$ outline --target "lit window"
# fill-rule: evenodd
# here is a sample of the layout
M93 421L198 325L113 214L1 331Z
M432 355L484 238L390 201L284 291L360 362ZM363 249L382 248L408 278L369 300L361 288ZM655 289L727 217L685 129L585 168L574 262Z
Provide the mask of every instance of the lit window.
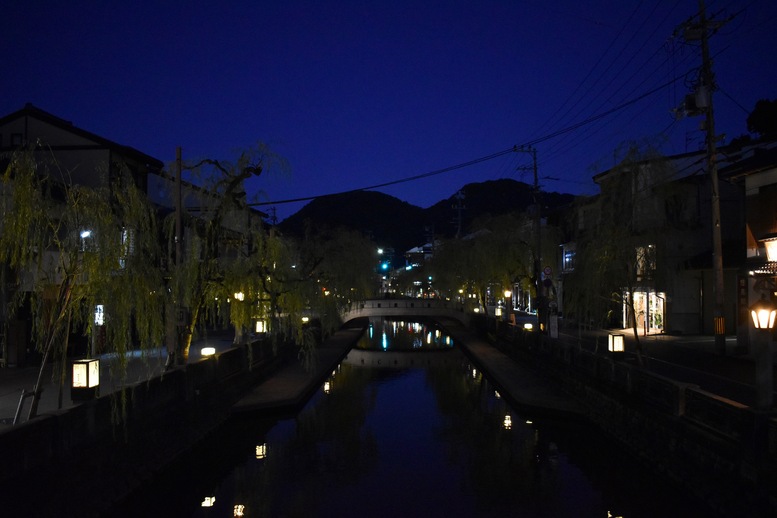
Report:
M135 233L134 229L123 228L121 232L121 255L119 262L121 268L125 268L127 258L135 254Z
M255 455L256 459L264 459L267 455L267 445L268 444L264 443L256 446L255 451Z
M80 251L84 252L88 249L89 245L93 238L93 234L91 230L85 229L79 232L80 240Z

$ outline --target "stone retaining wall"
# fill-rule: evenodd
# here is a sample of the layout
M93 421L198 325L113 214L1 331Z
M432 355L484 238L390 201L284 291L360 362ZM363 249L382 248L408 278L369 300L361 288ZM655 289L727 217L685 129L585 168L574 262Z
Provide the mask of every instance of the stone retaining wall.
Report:
M651 469L705 500L724 515L777 515L777 501L774 490L777 485L777 418L774 413L762 412L702 390L698 386L663 377L624 360L615 359L609 354L597 354L568 344L545 342L539 350L530 342L507 340L505 333L498 342L504 351L520 361L529 363L566 386L570 392L581 398L590 410L590 420L606 433L623 444Z
M125 387L122 391L79 404L71 408L44 415L11 428L0 434L0 494L5 508L27 501L33 510L39 498L56 499L63 509L75 509L78 504L74 499L83 498L94 510L105 508L124 497L153 473L195 444L227 418L231 405L248 389L277 368L283 359L271 353L269 344L256 344L232 348L213 357L175 369L140 383ZM117 421L117 415L121 415L122 396L125 402L124 418Z

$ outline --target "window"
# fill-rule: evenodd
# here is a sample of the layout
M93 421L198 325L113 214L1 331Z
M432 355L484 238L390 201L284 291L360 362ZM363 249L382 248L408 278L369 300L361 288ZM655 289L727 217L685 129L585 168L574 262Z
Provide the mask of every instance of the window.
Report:
M136 233L134 229L123 228L121 232L121 255L119 261L120 266L122 269L126 267L126 259L135 254L135 249Z
M562 271L566 272L574 270L575 262L575 252L574 248L570 246L566 246L562 245Z

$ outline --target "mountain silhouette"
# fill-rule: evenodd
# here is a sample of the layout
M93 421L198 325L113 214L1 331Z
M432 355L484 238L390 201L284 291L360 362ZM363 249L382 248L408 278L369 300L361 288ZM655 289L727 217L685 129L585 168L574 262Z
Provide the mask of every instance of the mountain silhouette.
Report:
M526 211L534 204L533 187L525 183L508 179L466 184L447 198L425 209L402 201L395 197L375 191L358 191L320 197L310 202L297 212L280 223L279 227L283 234L301 236L308 221L316 228L328 227L333 228L344 227L358 231L372 238L378 246L394 248L396 256L401 256L405 251L431 241L432 237L452 237L460 230L465 232L471 223L478 218L489 214L495 216L509 213ZM575 198L573 194L551 193L542 192L541 199L544 214L555 213L569 205Z

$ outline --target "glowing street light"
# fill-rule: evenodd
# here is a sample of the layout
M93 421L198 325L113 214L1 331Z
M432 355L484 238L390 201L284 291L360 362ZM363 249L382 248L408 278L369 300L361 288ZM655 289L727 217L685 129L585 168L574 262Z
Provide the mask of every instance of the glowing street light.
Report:
M758 241L764 244L768 262L777 262L777 233L772 233L765 236Z
M614 358L618 358L622 357L625 353L624 343L625 337L623 334L609 334L608 343L608 350Z
M750 307L751 315L755 329L764 330L770 330L774 329L775 319L777 316L777 308L763 297L761 299Z
M777 308L762 295L761 299L750 307L751 315L755 331L755 365L756 407L760 409L770 409L773 403L773 371L771 345L771 341L777 315Z
M74 361L72 365L71 399L74 401L81 401L93 399L99 395L99 386L100 360L95 358Z

